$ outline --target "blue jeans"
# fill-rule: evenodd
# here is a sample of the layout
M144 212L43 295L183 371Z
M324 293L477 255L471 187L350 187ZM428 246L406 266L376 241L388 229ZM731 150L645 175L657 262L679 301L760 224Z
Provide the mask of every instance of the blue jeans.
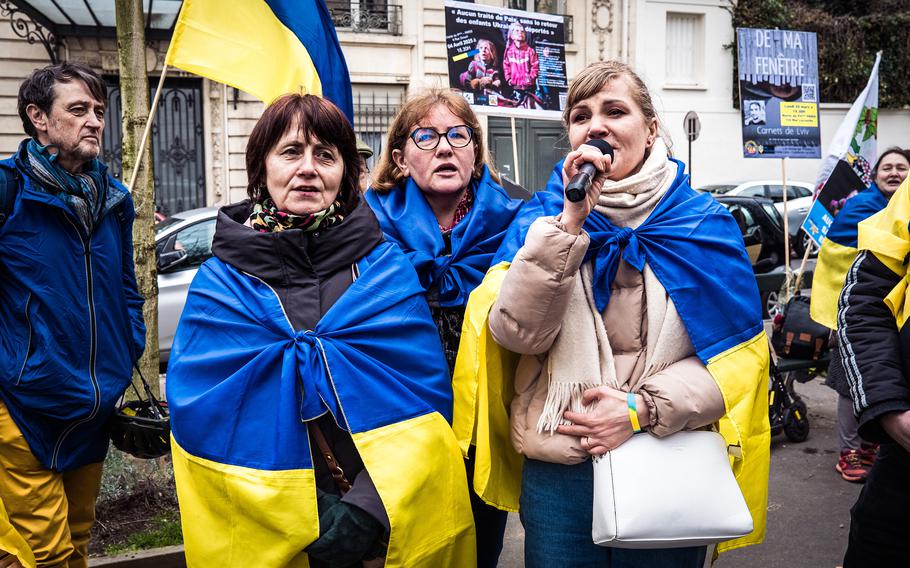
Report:
M526 459L523 470L520 504L520 517L525 530L525 568L653 568L702 568L708 547L638 550L602 547L592 543L593 470L591 460L578 465L562 465Z

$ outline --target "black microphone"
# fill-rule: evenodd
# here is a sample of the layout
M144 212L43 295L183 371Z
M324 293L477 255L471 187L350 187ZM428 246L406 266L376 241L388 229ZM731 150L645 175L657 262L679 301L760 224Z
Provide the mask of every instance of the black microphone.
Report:
M585 162L579 169L565 188L565 195L568 200L572 202L579 202L585 199L587 191L590 187L597 172L596 166L589 162ZM599 149L605 155L613 156L613 148L609 143L601 139L593 139L584 143Z

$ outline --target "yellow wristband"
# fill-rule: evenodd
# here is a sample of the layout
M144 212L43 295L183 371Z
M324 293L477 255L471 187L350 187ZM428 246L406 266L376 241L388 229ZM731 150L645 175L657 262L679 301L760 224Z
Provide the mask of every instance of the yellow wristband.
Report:
M638 418L637 413L637 405L634 393L629 392L627 395L627 403L629 416L631 424L635 433L638 433L642 431Z

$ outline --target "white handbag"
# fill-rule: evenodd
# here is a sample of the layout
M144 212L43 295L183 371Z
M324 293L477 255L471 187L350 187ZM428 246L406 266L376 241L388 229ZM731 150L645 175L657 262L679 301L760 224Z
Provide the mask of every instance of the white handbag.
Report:
M634 436L594 462L593 542L602 546L643 549L700 546L728 540L748 534L753 530L752 517L730 467L726 443L719 433L704 430L679 432L661 439L643 432Z

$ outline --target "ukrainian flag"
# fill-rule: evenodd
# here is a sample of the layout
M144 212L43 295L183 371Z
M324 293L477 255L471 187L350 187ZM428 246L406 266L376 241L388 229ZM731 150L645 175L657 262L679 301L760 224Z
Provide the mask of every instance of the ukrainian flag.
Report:
M311 445L306 423L330 412L341 429L349 431L392 524L385 567L475 566L475 539L464 464L450 426L452 403L451 384L438 336L416 273L396 245L384 242L358 262L359 276L312 330L294 330L275 291L265 283L213 257L204 264L193 281L175 339L166 392L171 412L173 461L189 567L261 568L304 568L310 564L305 550L319 535L313 455L321 458Z
M757 285L737 226L728 212L707 194L698 194L689 187L681 162L673 185L645 223L633 230L616 228L595 212L584 226L593 239L587 255L595 262L595 274L608 274L621 256L641 271L646 261L672 298L698 355L720 388L727 411L718 428L730 447L733 470L753 517L754 529L749 535L718 545L719 552L762 542L765 532L770 453L770 429L768 419L769 344L762 325ZM455 372L455 431L463 450L476 444L474 489L485 502L513 512L518 508L522 458L514 451L509 438L509 406L514 395L514 374L518 357L496 345L489 331L488 314L497 298L506 273L532 222L541 216L558 214L562 209L562 195L548 191L536 193L517 216L482 284L470 295ZM594 300L600 304L609 300L597 291L609 293L609 282L599 280Z
M901 276L901 280L889 294L885 297L884 301L894 315L898 329L902 329L910 314L910 273L907 266L907 259L910 254L910 206L910 178L907 178L891 198L885 209L860 223L858 233L858 250L867 250L871 252L894 273Z
M235 0L228 2L217 0L184 0L166 57L166 64L230 85L253 95L267 103L286 93L304 93L320 95L330 100L343 111L353 123L353 105L349 74L328 9L322 0Z
M812 283L810 314L813 320L831 329L837 329L837 309L838 299L843 288L847 273L858 252L858 226L860 222L880 211L888 204L888 200L874 183L872 186L847 201L843 209L837 214L822 243Z

